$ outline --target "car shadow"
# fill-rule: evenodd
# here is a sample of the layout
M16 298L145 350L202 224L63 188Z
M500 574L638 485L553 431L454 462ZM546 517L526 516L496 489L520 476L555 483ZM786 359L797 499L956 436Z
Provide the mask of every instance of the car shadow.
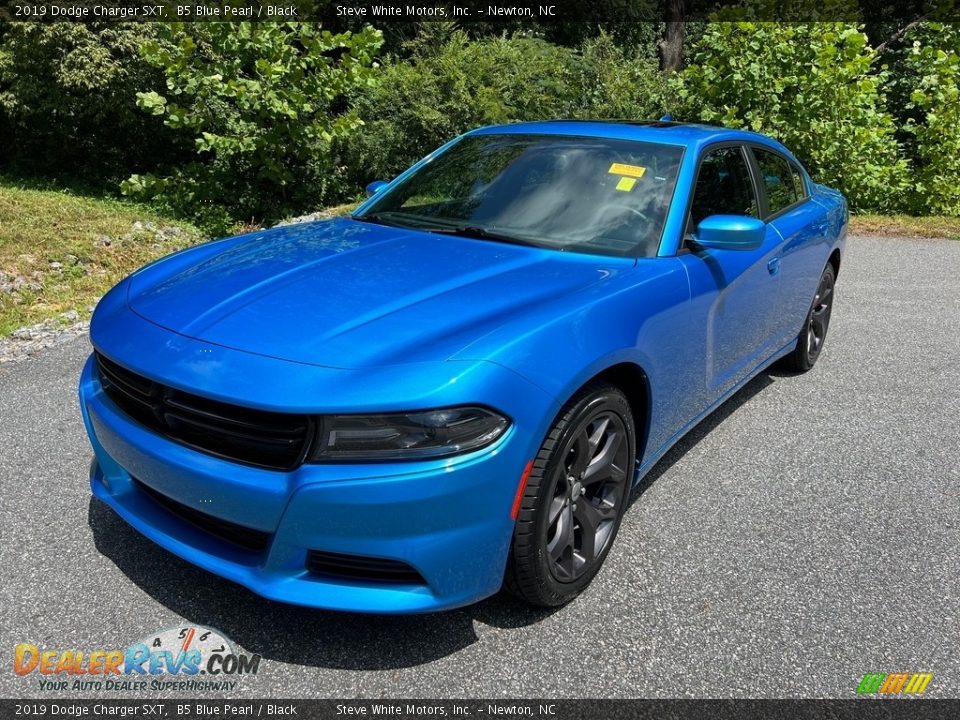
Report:
M88 522L97 551L112 561L136 586L186 621L216 629L247 650L267 659L292 664L351 670L389 670L416 666L451 655L478 641L473 621L503 629L521 628L539 622L557 610L531 608L502 593L468 607L436 614L405 616L379 616L323 611L266 600L241 586L189 564L140 535L103 503L91 497L88 508ZM758 376L695 427L651 469L631 494L630 504L635 503L652 484L740 406L767 387L779 373L769 371Z
M693 448L741 406L775 382L774 378L793 375L774 366L762 372L691 429L653 466L632 490L628 507L638 500L656 481L679 461Z

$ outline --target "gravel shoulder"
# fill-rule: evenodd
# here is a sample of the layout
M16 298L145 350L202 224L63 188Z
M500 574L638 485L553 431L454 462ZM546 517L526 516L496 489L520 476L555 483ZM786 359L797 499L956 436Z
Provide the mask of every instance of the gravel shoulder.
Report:
M142 538L88 494L87 471L91 456L78 414L75 383L90 346L83 337L67 337L31 357L0 366L2 581L0 585L0 647L31 641L55 649L121 648L155 630L187 622L216 627L247 651L264 656L258 676L243 678L230 697L851 697L864 672L933 672L928 697L960 697L960 443L960 242L858 237L850 239L838 283L838 298L825 351L814 371L800 377L765 372L710 416L656 466L635 496L607 564L591 588L571 605L553 612L532 612L500 596L458 611L429 616L388 618L320 612L273 603L183 562ZM0 673L0 697L93 698L96 693L44 693L33 676Z

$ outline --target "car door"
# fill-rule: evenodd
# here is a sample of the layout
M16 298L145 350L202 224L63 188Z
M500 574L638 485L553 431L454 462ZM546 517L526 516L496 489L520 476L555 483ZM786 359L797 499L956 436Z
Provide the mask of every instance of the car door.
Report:
M794 162L772 149L753 146L751 151L755 159L759 178L765 197L766 222L784 239L779 261L781 281L780 302L774 332L777 345L782 346L797 336L805 320L824 262L822 245L827 232L827 216L824 208L812 200L804 175Z
M742 378L772 352L775 317L779 307L780 276L778 263L783 242L778 230L768 225L762 245L756 249L710 249L697 247L692 234L699 222L710 215L723 214L760 217L761 207L756 175L746 146L738 143L711 147L701 159L690 205L686 235L678 257L686 268L690 282L694 317L702 319L705 337L704 400L713 400Z

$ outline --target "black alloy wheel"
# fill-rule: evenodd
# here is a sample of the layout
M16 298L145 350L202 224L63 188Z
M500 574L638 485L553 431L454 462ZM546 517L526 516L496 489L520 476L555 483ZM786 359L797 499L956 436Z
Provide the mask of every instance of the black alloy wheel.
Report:
M567 403L541 447L528 480L515 530L505 586L532 604L544 606L562 605L575 597L586 587L599 570L612 544L628 501L636 462L636 442L630 405L623 393L612 385L598 383L588 386Z
M835 272L832 264L828 264L821 276L803 328L799 334L796 349L784 359L784 363L788 368L798 372L804 372L812 368L821 353L828 329L834 300Z

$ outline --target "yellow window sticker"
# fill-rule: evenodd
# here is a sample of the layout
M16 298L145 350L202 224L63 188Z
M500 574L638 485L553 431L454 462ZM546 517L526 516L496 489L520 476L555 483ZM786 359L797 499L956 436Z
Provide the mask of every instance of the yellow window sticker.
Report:
M637 181L636 178L628 177L622 177L619 181L616 186L616 190L621 191L628 192L632 190Z
M612 163L609 169L609 174L614 174L636 178L640 178L645 174L646 167L620 163Z

